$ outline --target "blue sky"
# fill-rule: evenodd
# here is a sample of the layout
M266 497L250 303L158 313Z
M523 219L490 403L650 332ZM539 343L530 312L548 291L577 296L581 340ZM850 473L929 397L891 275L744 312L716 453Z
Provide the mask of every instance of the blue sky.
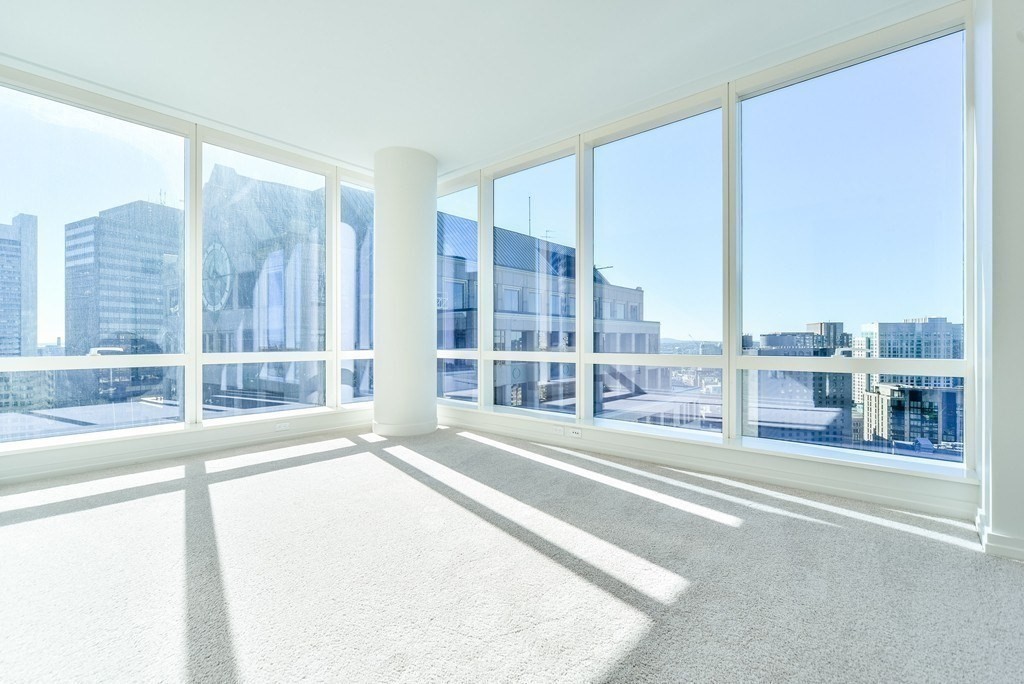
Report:
M802 329L802 323L824 320L843 321L856 332L862 323L936 315L963 322L963 37L955 34L742 102L741 115L744 332Z
M744 332L803 329L805 322L840 319L854 332L863 323L932 315L963 321L962 34L957 34L747 100L741 104ZM595 262L613 284L645 288L646 319L662 321L662 336L714 340L721 338L721 117L710 113L598 148L595 152ZM186 142L180 137L0 88L0 224L23 212L39 216L39 341L44 344L64 335L63 225L140 198L183 208ZM575 235L575 159L568 157L495 181L495 224L527 233L528 198L532 198L532 233L571 246ZM455 214L473 215L476 194L470 191L444 200ZM240 155L229 155L240 172L268 177L266 164ZM315 185L317 177L276 167L274 180Z
M861 324L933 315L963 321L963 37L958 33L746 100L741 105L743 330L750 333L802 330L808 322L843 321L848 331L858 332ZM716 110L595 149L595 263L612 284L645 289L645 319L661 321L663 338L720 340L722 324L722 267L721 112ZM575 245L574 157L567 157L495 181L495 225L527 232L527 197L532 197L532 234Z

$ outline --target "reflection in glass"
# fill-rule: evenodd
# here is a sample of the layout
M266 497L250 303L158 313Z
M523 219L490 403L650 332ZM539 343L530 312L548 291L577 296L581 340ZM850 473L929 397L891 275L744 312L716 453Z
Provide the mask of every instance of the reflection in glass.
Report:
M575 156L569 156L494 180L494 349L514 351L571 351L575 349L575 323L576 309L575 288L576 266L575 235Z
M494 361L494 405L542 410L575 415L576 407L576 387L575 364L563 363L505 361Z
M374 191L342 183L340 187L339 265L339 317L341 350L369 350L373 348L373 325Z
M204 365L203 370L203 418L210 419L245 414L253 414L321 406L325 405L324 362L266 362L267 363L220 364Z
M722 354L723 175L722 170L722 110L715 110L594 148L594 346L595 352L701 354Z
M477 347L478 237L477 210L477 187L471 187L438 199L437 225L438 239L437 284L437 321L438 349L473 349Z
M147 367L79 370L0 372L0 441L10 441L161 424L183 423L182 393L184 370L180 367Z
M340 403L356 403L372 401L374 392L373 379L373 360L368 359L350 360L340 359L341 376Z
M743 435L749 436L957 462L963 461L964 423L963 378L926 377L923 384L877 381L865 388L863 374L792 371L744 371L742 378Z
M478 368L476 360L460 359L437 359L437 396L442 398L476 403L478 398Z
M615 365L599 364L594 366L594 417L716 432L721 432L722 410L722 370L718 369Z
M325 350L325 177L207 144L203 146L203 262L202 266L203 346L204 352L315 351Z
M178 136L0 86L0 124L6 144L0 180L0 356L80 356L103 353L132 354L182 353L183 319L182 302L186 139Z
M741 196L744 353L764 355L848 355L865 358L963 358L964 264L964 33L958 32L745 100L741 104Z

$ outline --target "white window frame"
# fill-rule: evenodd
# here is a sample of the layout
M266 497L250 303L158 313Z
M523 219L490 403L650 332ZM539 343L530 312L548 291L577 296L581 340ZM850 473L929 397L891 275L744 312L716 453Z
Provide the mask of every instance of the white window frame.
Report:
M351 422L366 422L373 401L339 404L340 359L373 359L373 350L339 352L336 286L338 282L337 227L341 181L373 191L373 176L342 162L307 155L152 110L12 68L0 64L0 86L178 136L185 140L185 260L182 304L186 310L184 318L184 351L176 354L81 357L0 357L0 372L158 367L183 368L184 421L176 424L121 428L0 443L0 456L28 455L82 444L97 445L153 435L177 434L215 428L218 434L236 424L275 423L296 418L297 423L320 427L322 417L338 414L352 415ZM324 351L310 352L267 352L203 353L201 271L202 250L202 144L207 143L325 176L326 330ZM282 362L317 361L325 364L325 406L203 419L201 402L202 366L216 364Z
M964 378L964 455L962 464L953 464L948 468L973 476L976 467L978 447L975 426L976 403L972 363L977 328L975 318L975 235L973 209L969 189L973 187L972 128L968 113L973 84L968 18L962 5L952 5L729 83L729 139L732 143L728 160L730 209L728 290L730 294L728 351L731 368L728 393L734 400L728 405L730 430L726 442L733 447L816 456L828 455L848 458L854 462L870 456L868 452L742 436L742 398L741 375L743 371L776 370L880 374L955 376ZM741 252L739 106L741 101L853 66L960 31L965 34L964 93L964 281L964 354L962 359L762 357L742 355L742 256ZM912 469L916 468L918 459L888 456L892 460Z
M973 101L973 61L969 3L960 2L644 112L481 170L479 214L480 239L479 366L480 408L486 413L509 413L531 419L538 425L567 422L564 416L544 411L493 407L493 360L570 362L567 357L575 357L577 373L577 415L571 423L610 435L629 433L682 445L721 447L737 453L738 457L765 455L817 461L822 460L973 484L981 439L976 429L978 392L974 368L976 336L976 240L973 195L973 117L968 103ZM738 103L742 100L963 30L965 34L964 200L964 318L965 338L964 359L873 359L746 356L742 355L740 222L739 217L739 151ZM719 108L723 116L723 330L721 355L691 355L594 353L593 346L593 279L585 276L593 270L593 148ZM745 370L798 370L845 373L886 373L964 377L965 440L964 463L954 464L841 448L741 436L742 396L739 376ZM577 308L576 353L493 352L493 317L493 290L493 180L576 152L577 186L576 294ZM598 419L593 416L594 364L722 368L722 434ZM553 434L562 435L562 427L552 427Z
M585 384L580 379L581 321L584 317L577 311L575 326L576 352L528 351L497 351L493 350L494 306L493 296L478 299L479 342L480 352L478 365L480 408L523 415L532 415L562 422L582 419L580 390ZM576 364L577 399L575 416L534 409L494 406L494 361L554 362ZM503 177L570 156L575 156L577 167L575 182L577 202L580 191L579 165L581 157L580 137L576 136L517 157L509 161L482 169L479 186L481 190L479 206L480 292L494 292L493 241L494 213L494 182ZM577 303L581 301L581 282L580 273L584 272L581 258L580 223L580 208L577 204L576 229L576 277L575 290Z
M594 368L598 365L625 365L655 367L691 367L723 370L723 434L726 434L728 396L726 379L729 360L724 352L724 344L729 335L727 290L728 220L728 166L725 162L728 149L727 92L725 85L708 90L616 123L584 133L581 137L584 159L582 166L583 181L579 201L584 208L581 229L581 243L586 245L578 257L578 269L583 272L583 268L594 269L594 237L593 157L596 148L720 109L722 120L722 252L720 256L723 262L722 303L722 326L723 355L599 352L594 352L594 323L591 317L586 319L581 367L586 375L585 405L582 414L584 423L612 428L626 427L651 434L668 435L675 433L681 439L695 439L703 443L709 441L721 443L722 435L707 431L629 423L625 421L598 418L594 416ZM593 302L593 277L583 279L582 296ZM584 258L587 266L579 265ZM611 313L616 311L613 303Z
M477 188L477 214L475 218L478 228L478 245L477 262L478 274L476 298L477 308L477 347L465 349L438 349L435 357L439 360L450 359L475 360L477 365L477 381L478 395L475 407L480 407L483 400L483 364L480 357L480 349L482 345L482 321L484 321L484 306L486 300L488 308L487 322L493 314L493 294L488 296L486 287L490 287L493 293L493 287L488 279L486 286L484 276L484 263L480 256L484 253L481 246L482 236L481 208L483 200L481 189L481 171L475 171L438 184L437 195L439 199L448 195L472 188ZM449 399L439 396L437 400L440 405L449 405L461 408L474 407L472 402ZM467 297L472 302L472 295L467 287Z

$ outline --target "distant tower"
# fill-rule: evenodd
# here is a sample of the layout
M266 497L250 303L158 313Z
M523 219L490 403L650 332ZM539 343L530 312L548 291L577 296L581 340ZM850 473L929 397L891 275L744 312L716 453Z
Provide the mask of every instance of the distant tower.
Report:
M20 213L13 218L11 226L0 224L0 356L35 356L37 348L37 217Z

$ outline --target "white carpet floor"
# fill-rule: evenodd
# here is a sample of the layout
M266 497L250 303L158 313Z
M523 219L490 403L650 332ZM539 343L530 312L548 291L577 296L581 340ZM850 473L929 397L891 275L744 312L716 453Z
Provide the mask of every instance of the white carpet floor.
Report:
M770 681L835 682L1020 682L1024 676L1024 564L983 555L972 525L829 497L583 454L449 428L428 437L370 441L355 434L308 443L288 443L0 488L0 681L5 682L558 682Z

